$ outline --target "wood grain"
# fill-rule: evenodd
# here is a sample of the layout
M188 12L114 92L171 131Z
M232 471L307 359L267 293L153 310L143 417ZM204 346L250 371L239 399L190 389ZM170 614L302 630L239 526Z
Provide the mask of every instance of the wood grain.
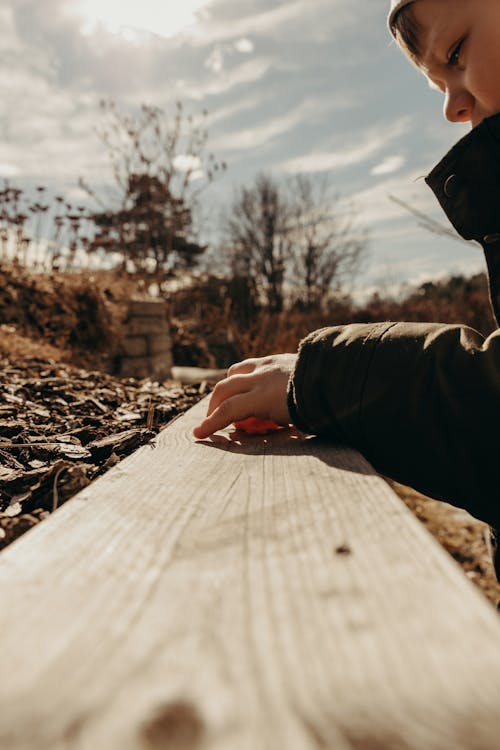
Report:
M154 447L141 448L0 555L0 748L7 750L380 750L497 750L500 742L500 622L495 612L363 458L353 451L286 431L264 438L226 432L199 443L190 434L206 406L203 402L160 434Z

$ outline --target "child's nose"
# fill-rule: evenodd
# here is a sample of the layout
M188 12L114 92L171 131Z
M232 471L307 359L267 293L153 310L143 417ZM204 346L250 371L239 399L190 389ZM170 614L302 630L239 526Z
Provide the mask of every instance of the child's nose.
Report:
M465 122L472 121L474 106L474 99L470 93L464 89L456 90L451 90L447 89L445 96L444 113L445 118L451 122Z

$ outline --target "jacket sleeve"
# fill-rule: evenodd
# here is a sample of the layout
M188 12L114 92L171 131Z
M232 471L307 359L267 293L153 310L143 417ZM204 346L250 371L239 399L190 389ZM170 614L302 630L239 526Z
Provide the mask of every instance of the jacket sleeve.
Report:
M485 340L477 331L463 326L409 323L382 323L378 324L357 324L322 329L311 334L301 343L296 368L289 382L288 401L292 421L303 431L333 438L358 449L379 472L415 488L428 495L467 509L471 514L495 527L500 527L500 501L498 484L500 404L500 329Z

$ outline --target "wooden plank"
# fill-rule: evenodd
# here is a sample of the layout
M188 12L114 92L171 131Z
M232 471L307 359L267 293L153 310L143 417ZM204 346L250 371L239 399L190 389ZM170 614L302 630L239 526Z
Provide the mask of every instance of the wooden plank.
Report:
M190 384L199 383L205 381L209 383L215 383L226 377L227 369L218 369L191 367L173 366L171 371L172 375L172 378L184 384Z
M222 433L210 441L194 442L190 432L207 404L200 404L158 436L156 448L141 448L0 555L0 748L11 750L319 750L497 750L500 725L500 626L497 614L386 485L356 452L285 432L265 438Z

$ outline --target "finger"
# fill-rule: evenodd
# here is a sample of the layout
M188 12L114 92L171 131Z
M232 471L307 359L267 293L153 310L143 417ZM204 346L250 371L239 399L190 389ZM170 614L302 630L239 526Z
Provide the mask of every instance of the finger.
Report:
M250 375L235 375L218 382L212 393L207 411L207 417L225 400L239 394L247 393L252 389L254 378Z
M227 378L237 374L246 374L251 373L254 371L260 360L261 359L255 358L251 358L235 363L228 368L227 374Z
M235 421L239 421L251 416L252 407L251 409L252 402L247 394L239 394L225 400L193 430L194 436L199 439L203 439L226 427Z

